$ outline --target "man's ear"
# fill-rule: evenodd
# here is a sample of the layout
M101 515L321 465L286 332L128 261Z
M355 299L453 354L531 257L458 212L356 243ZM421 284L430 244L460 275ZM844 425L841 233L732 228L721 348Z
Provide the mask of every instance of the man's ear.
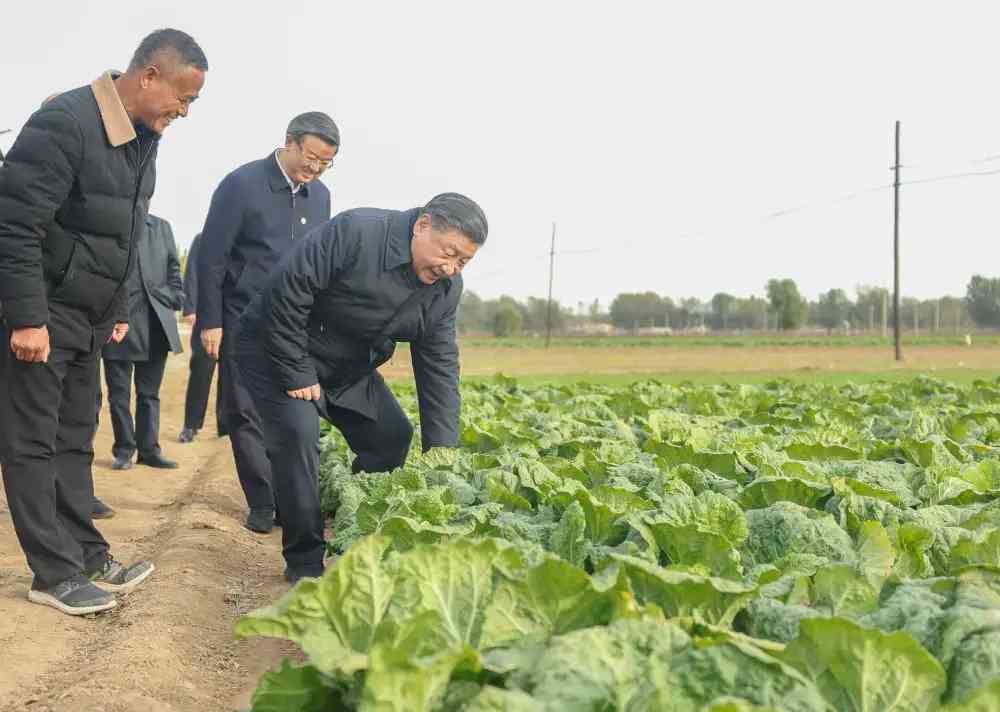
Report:
M414 229L415 233L425 234L429 232L432 227L432 219L430 215L426 213L422 213L418 218L414 225Z
M154 65L149 65L140 72L139 79L141 88L146 89L150 86L153 81L161 75L160 69Z

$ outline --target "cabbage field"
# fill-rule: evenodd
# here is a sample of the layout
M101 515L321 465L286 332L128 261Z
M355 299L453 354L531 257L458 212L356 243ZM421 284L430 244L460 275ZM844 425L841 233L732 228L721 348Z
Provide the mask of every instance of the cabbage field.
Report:
M321 491L333 519L335 559L322 579L304 580L273 606L255 611L238 622L237 634L294 640L304 655L263 676L253 699L255 712L346 710L512 712L747 710L832 711L1000 711L1000 383L979 381L965 388L925 378L906 383L833 386L791 384L676 386L646 380L626 387L591 385L525 387L504 378L463 388L462 449L413 454L405 468L386 474L350 474L350 455L336 430L323 435ZM411 390L401 400L412 415L417 405Z

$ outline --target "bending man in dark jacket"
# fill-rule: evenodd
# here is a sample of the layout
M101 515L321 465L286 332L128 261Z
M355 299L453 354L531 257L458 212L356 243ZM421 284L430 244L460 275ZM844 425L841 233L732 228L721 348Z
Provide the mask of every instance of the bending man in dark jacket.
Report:
M464 196L451 193L437 196L424 207L403 212L360 208L342 213L298 243L244 313L236 358L260 414L268 453L274 468L276 498L283 521L283 550L288 581L323 574L324 522L318 487L319 415L338 427L356 455L353 471L388 471L405 463L414 430L376 368L390 359L397 341L409 342L418 394L423 448L457 445L460 404L456 314L462 290L461 272L487 238L487 220L477 204Z
M131 469L133 456L138 449L138 463L157 468L174 469L178 463L163 457L158 439L160 408L159 392L169 352L182 353L175 312L181 309L184 296L175 240L169 222L151 214L145 220L145 228L138 237L136 250L137 262L131 274L129 303L130 321L129 333L121 343L109 343L103 347L104 372L114 434L112 470ZM133 374L137 399L134 421L130 404L133 382Z
M330 193L317 178L329 167L340 145L339 131L331 118L317 111L295 117L288 126L285 147L262 159L240 167L225 177L214 193L202 235L198 267L199 289L197 321L206 352L220 363L221 423L230 436L238 476L250 510L245 525L252 531L267 534L273 527L276 512L269 465L256 409L236 367L234 354L239 328L239 316L293 242L330 218Z
M111 337L120 342L127 330L127 282L136 232L143 224L155 183L155 160L158 137L175 118L185 115L202 87L208 62L192 37L176 30L160 30L143 39L125 74L106 73L90 85L62 93L31 116L0 169L0 294L10 345L0 350L0 418L4 423L2 450L3 479L15 531L34 576L28 599L76 615L106 610L117 605L112 592L132 589L153 571L151 562L124 567L110 555L108 544L93 524L93 442L100 347Z
M212 382L216 368L216 361L206 353L200 337L200 327L197 317L198 277L198 264L201 240L200 232L194 239L188 252L184 275L184 301L182 317L192 330L190 340L191 354L189 364L189 376L186 388L184 425L179 435L179 442L183 443L192 442L203 426ZM219 420L219 390L217 394L216 420L217 434L221 437L227 433Z

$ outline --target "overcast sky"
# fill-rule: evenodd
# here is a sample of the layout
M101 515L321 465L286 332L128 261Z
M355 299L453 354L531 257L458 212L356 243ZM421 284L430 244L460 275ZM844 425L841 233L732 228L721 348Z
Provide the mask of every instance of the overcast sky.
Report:
M1000 118L998 12L985 2L710 2L374 2L239 3L194 1L109 3L64 1L2 4L0 128L18 129L46 95L88 83L106 68L124 68L143 34L170 25L193 34L211 63L206 86L189 117L169 128L161 145L152 211L170 221L182 249L201 227L214 187L227 172L278 147L290 117L306 110L326 110L341 126L343 149L324 179L333 192L334 212L361 206L408 209L443 191L462 191L482 204L490 221L490 241L466 272L467 287L486 297L544 295L547 287L549 238L555 220L557 257L554 295L568 306L630 290L709 299L712 293L761 294L768 277L794 277L809 298L832 287L891 284L891 191L884 189L844 196L891 182L893 121L902 120L904 180L1000 167ZM923 297L962 293L972 272L1000 275L1000 174L903 186L903 294ZM11 134L0 137L4 150L14 141Z

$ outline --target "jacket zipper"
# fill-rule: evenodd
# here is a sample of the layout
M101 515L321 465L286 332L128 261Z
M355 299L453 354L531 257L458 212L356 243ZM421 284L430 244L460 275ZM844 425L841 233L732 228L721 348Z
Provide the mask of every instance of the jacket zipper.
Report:
M294 242L295 238L295 198L296 194L290 187L291 195L291 238Z
M135 155L138 160L136 165L137 177L131 210L131 218L126 265L126 272L116 288L115 295L121 290L128 278L128 265L130 264L133 247L135 227L135 211L141 187L145 164L157 139L151 139L148 150L142 156L142 141L139 137L136 141L136 148ZM114 297L99 321L103 322L114 302Z

